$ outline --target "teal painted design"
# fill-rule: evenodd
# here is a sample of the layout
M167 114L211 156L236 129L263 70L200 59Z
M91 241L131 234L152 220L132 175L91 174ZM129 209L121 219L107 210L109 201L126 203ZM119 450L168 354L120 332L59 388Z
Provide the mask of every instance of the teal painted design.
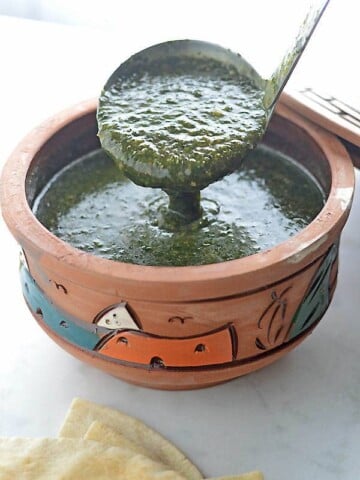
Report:
M20 269L20 274L23 294L31 310L36 314L40 314L44 323L59 336L72 343L78 346L92 351L99 340L99 337L94 333L74 323L74 321L58 309L45 295L40 289L26 268L23 264Z
M308 328L319 319L325 312L330 302L330 279L331 269L337 257L338 251L338 245L334 244L327 253L319 268L314 276L310 286L303 300L295 314L289 331L288 340L290 340L298 335Z

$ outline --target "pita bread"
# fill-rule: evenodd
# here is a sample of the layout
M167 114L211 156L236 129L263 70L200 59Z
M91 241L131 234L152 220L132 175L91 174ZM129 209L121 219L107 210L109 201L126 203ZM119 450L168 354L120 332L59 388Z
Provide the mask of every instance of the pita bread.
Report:
M160 461L158 455L154 456L153 452L149 451L141 445L134 442L123 435L117 432L110 427L98 421L96 421L91 424L84 437L84 439L90 440L97 441L106 445L111 446L115 446L128 449L134 453L143 455L155 461Z
M161 464L122 448L108 446L101 443L88 440L67 438L53 439L4 438L0 440L0 480L98 480L102 479L111 480L160 480L184 480L184 477Z
M197 467L190 462L181 451L158 433L139 420L129 416L117 410L102 406L96 404L76 397L73 401L67 414L59 435L60 437L81 438L85 435L89 427L94 421L98 421L110 427L136 444L140 445L149 452L150 458L159 458L162 463L189 480L199 480L203 478Z
M116 432L112 428L97 421L95 421L90 426L84 438L90 440L101 442L110 446L116 446L128 449L137 454L141 454L151 458L152 460L159 461L159 459L151 456L151 454L143 447L131 441L124 436ZM250 472L240 475L219 477L210 479L208 480L264 480L263 473L256 471Z
M208 480L264 480L264 477L262 473L258 471L252 471L254 472L250 472L239 475L230 476L218 477L210 479Z

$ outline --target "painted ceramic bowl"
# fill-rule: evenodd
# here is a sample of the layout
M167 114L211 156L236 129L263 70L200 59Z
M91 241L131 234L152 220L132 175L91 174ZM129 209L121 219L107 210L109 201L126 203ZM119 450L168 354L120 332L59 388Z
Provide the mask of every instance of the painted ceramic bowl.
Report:
M75 249L49 232L33 215L31 207L37 195L52 176L71 161L99 147L95 114L96 102L90 101L63 112L43 124L26 137L11 156L3 172L1 194L4 219L22 249L21 279L24 296L30 310L40 325L61 347L82 360L124 380L145 386L166 389L186 389L204 387L231 379L268 365L291 350L306 338L322 318L330 303L336 285L340 234L349 213L354 187L353 165L346 151L337 138L280 105L272 119L264 143L294 158L313 174L326 193L327 201L318 216L301 232L269 250L237 260L202 266L176 267L156 267L127 264L104 259Z

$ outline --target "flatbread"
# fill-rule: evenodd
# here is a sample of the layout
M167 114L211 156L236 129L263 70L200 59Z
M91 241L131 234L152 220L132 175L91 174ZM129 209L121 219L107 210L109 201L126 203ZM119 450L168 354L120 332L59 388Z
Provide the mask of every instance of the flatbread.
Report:
M252 471L254 472L250 472L239 475L226 476L213 478L208 480L264 480L264 478L263 474L259 471Z
M203 478L197 467L190 462L181 451L158 433L140 421L121 412L107 407L101 406L83 399L77 398L73 400L59 434L60 437L81 438L85 435L91 424L96 420L110 427L136 444L140 445L148 451L152 458L159 458L164 465L168 465L173 470L179 473L189 480L200 480Z
M89 440L64 438L56 439L0 438L0 480L98 480L102 479L111 480L184 480L183 476L173 471L169 471L167 467L148 458L118 447L113 447Z
M142 446L130 440L117 432L109 426L95 420L90 426L84 437L86 440L94 440L109 445L125 448L132 451L135 454L145 455L153 460L157 461L159 458L152 458L151 454ZM241 475L233 475L222 477L213 478L208 480L264 480L264 476L261 472L256 471L252 472L244 473Z
M83 438L89 440L97 441L106 445L111 446L115 446L128 449L134 453L139 454L146 456L152 460L160 462L161 460L158 455L154 455L154 453L148 450L141 445L134 442L112 428L98 421L92 423Z
M112 446L116 446L128 449L137 454L141 454L151 458L153 461L159 461L159 457L153 457L151 453L142 446L135 443L125 437L125 436L118 433L112 428L97 421L95 421L90 426L84 437L86 439L100 442ZM264 480L263 474L257 470L253 472L250 472L240 475L219 477L210 479L208 480Z

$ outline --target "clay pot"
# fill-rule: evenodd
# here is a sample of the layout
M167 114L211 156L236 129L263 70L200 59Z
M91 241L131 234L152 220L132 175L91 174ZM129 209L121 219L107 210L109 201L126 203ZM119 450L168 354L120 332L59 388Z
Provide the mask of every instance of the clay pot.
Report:
M225 381L263 367L284 355L305 339L321 319L330 303L336 284L340 234L349 213L354 187L353 165L345 149L335 137L280 105L270 124L264 142L293 157L312 173L327 194L327 203L313 222L298 234L270 250L241 259L211 265L188 267L161 267L141 266L112 261L79 251L56 237L42 226L33 215L31 207L38 193L56 172L74 159L99 147L95 114L96 102L90 101L63 112L43 124L26 137L11 156L3 171L1 197L5 222L24 251L21 276L24 295L30 309L39 324L60 346L77 357L113 375L137 384L164 389L186 389L202 387Z

